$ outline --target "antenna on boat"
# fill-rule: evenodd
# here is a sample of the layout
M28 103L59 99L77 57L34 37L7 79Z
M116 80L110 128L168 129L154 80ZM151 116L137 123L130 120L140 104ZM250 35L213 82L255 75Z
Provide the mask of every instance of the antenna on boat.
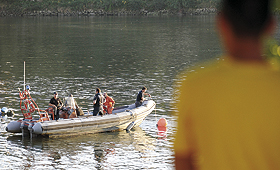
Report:
M24 62L24 76L23 74L24 80L24 85L23 83L24 87L24 91L25 89L25 60Z

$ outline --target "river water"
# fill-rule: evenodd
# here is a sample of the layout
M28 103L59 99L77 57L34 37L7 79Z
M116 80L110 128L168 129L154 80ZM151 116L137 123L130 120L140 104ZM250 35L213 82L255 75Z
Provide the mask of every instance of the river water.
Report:
M13 118L1 119L0 130L0 169L6 169L158 169L174 169L174 159L172 147L176 123L176 110L174 106L176 93L173 84L180 72L205 60L218 58L222 52L215 28L215 15L207 16L161 17L24 17L20 18L14 17L0 18L0 108L7 107L14 110L16 114ZM139 90L145 85L157 104L156 108L143 122L139 127L134 129L129 132L123 131L68 137L54 138L23 138L19 135L14 135L5 131L5 127L12 120L16 120L22 117L19 106L18 88L23 88L23 61L26 61L26 84L31 85L31 95L41 109L46 109L49 101L53 96L54 91L58 92L61 99L72 93L78 104L85 111L92 109L92 100L97 87L106 92L116 100L116 107L133 103ZM168 122L167 131L161 131L157 129L156 124L160 118L165 118ZM275 37L280 37L278 33Z

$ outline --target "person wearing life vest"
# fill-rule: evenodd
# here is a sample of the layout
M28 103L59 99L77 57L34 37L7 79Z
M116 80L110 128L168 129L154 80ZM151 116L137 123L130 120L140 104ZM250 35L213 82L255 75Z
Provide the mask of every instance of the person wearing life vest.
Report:
M97 116L98 114L102 116L103 116L103 106L104 98L102 94L101 95L101 90L98 88L96 88L96 93L93 100L93 105L94 109L93 112L93 116Z
M35 107L33 103L31 103L33 102L27 99L24 101L24 105L26 109L26 111L30 111L28 112L33 113L35 111Z
M52 106L54 110L55 118L53 119L58 120L59 118L59 110L62 108L63 104L59 98L58 97L58 93L56 92L54 92L54 97L52 98L51 99L49 103L49 106Z
M105 104L104 102L103 107L105 114L107 111L108 114L112 114L113 109L115 104L115 102L112 97L108 96L106 92L104 92L103 95L105 99Z

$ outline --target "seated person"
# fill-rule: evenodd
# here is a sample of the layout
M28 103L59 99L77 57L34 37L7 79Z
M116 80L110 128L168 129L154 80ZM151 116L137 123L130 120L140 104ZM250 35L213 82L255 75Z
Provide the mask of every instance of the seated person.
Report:
M71 107L70 108L74 109L78 108L78 106L75 100L76 99L74 99L72 94L70 94L68 98L67 96L65 99L65 104L63 104L67 107Z
M103 94L103 95L105 99L105 102L103 104L103 109L106 114L107 111L108 114L112 114L113 109L115 104L115 102L112 97L108 96L106 92Z
M69 116L70 114L69 118L72 118L77 117L76 110L79 106L77 104L75 100L76 99L74 99L72 94L70 94L68 98L67 96L65 99L65 104L64 104L68 111Z
M72 93L71 95L70 93L69 97L65 98L65 103L66 107L70 107L70 108L75 110L77 115L77 116L81 116L85 114L84 113L82 109L77 105L77 103L73 97Z
M58 120L59 118L59 110L62 108L63 104L59 98L58 97L58 93L56 92L54 92L54 97L52 98L51 99L49 103L49 106L52 106L54 111L54 114L55 118L53 117L52 116L53 120L55 120L53 119Z

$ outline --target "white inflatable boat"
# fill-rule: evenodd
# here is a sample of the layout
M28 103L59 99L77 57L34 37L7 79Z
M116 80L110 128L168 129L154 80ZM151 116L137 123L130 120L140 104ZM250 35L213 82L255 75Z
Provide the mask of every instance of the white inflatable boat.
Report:
M102 116L92 116L92 114L86 114L83 116L78 116L77 118L65 119L42 121L26 119L11 122L6 126L6 131L14 133L22 133L22 135L38 136L39 135L45 136L52 137L63 135L72 135L92 133L112 131L123 130L129 130L135 126L139 126L146 117L148 115L152 112L156 105L156 103L152 100L145 100L141 106L136 108L134 104L129 105L117 108L114 109L112 114Z

